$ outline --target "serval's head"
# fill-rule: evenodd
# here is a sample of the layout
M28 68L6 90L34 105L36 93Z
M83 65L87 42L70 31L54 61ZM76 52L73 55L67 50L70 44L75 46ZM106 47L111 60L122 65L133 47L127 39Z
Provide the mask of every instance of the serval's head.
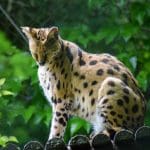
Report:
M32 56L36 61L39 65L44 65L47 59L47 56L51 56L52 57L57 54L58 51L61 47L60 37L59 36L58 29L57 27L45 28L37 28L25 27L21 27L23 32L24 32L28 39L29 43L29 48L31 52Z

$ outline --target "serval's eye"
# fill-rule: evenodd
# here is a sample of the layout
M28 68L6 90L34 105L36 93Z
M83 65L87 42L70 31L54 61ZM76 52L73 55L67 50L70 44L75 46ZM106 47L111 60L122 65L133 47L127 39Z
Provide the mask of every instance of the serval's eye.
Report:
M38 31L36 38L38 40L40 40L40 35Z
M45 41L44 40L46 39L44 31L40 31L42 30L38 31L37 36L37 40Z

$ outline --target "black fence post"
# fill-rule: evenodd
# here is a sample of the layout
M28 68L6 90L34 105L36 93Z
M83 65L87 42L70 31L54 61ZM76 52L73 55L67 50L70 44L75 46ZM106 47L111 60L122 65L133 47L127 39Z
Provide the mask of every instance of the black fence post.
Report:
M8 142L7 144L6 142L6 146L1 150L21 150L19 146L18 147L17 143L12 142Z
M136 145L138 150L150 150L150 127L146 126L144 126L140 128L136 131L135 136Z
M67 150L67 148L64 142L61 138L54 138L52 139L47 142L44 150Z
M25 145L23 150L44 150L44 148L42 144L40 142L36 141L31 141L26 144Z
M69 142L69 147L70 145L71 150L91 150L91 148L89 140L86 136L80 135L78 135L72 138L71 139Z
M103 134L99 134L95 136L92 140L92 146L94 149L95 150L113 150L113 145L110 139L107 135Z
M119 131L118 134L117 132L114 138L114 149L119 150L135 150L136 148L135 149L134 135L131 131L127 130L121 130L123 131Z

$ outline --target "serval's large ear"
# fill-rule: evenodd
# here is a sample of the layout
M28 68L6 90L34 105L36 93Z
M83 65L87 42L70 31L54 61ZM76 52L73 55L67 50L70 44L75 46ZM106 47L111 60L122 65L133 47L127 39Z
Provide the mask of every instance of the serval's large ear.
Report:
M58 39L59 34L58 27L52 26L54 27L49 28L49 32L47 38L48 39L53 38Z
M35 28L27 27L21 27L23 33L25 33L25 35L26 35L28 39L35 38L36 38L37 33Z

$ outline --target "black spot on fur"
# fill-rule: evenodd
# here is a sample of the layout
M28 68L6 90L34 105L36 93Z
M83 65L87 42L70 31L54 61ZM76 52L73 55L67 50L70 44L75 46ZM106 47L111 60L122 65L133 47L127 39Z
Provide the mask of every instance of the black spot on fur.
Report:
M105 117L105 115L104 114L100 114L101 117Z
M48 84L47 89L48 91L50 87L50 84Z
M124 117L120 114L118 114L118 117L121 119Z
M58 97L57 103L62 103L62 100L59 98Z
M64 74L65 70L64 67L61 71L61 74Z
M92 89L89 93L89 97L90 96L93 94L93 90Z
M113 65L113 68L118 71L120 71L120 67L117 65Z
M66 121L65 123L64 118L60 117L62 118L59 118L58 122L64 126L66 126Z
M108 99L104 99L102 103L105 104L108 102Z
M59 127L55 126L53 127L56 129Z
M71 103L65 103L64 106L66 110L70 110L71 108Z
M69 60L71 64L73 60L73 56L71 52L69 47L66 47L66 53Z
M123 80L124 84L127 85L128 85L128 80L124 79Z
M64 117L67 122L68 120L68 116L65 112L63 115L63 117Z
M108 121L112 126L113 124L113 122L109 120Z
M85 77L86 76L82 75L81 74L80 79L85 79Z
M60 133L58 133L55 135L59 137L60 135Z
M92 117L94 114L94 112L92 112L91 115Z
M56 116L59 116L57 117L61 116L61 113L60 112L56 112Z
M109 80L108 85L114 87L115 85L114 81L110 81Z
M66 79L68 75L67 72L64 77Z
M128 84L127 79L128 81L128 75L126 73L122 73L121 75L123 79L123 81L127 86Z
M74 66L72 64L71 67L71 71L73 71Z
M117 125L118 122L116 118L114 118L113 120Z
M57 104L56 98L52 97L52 99L51 97L52 103Z
M96 81L92 81L91 85L95 85L99 82Z
M128 114L128 109L126 108L124 108L125 113Z
M138 105L136 103L132 108L132 112L135 113L137 113L139 109Z
M110 105L106 107L109 109L112 109L114 107Z
M95 101L94 97L91 101L91 102L92 107L95 103Z
M79 62L80 67L81 66L83 66L87 63L85 61L81 59Z
M61 51L64 51L64 44L62 40L61 43Z
M80 109L80 104L78 104L77 109Z
M60 85L60 80L58 80L57 85L56 85L58 90L60 90L61 84Z
M129 101L129 97L125 95L123 97L124 100L128 105Z
M56 81L56 78L57 80L56 75L54 72L52 75Z
M63 108L59 109L63 112L66 110Z
M79 73L78 72L74 72L75 77L76 76L79 76Z
M86 101L85 100L84 96L83 98L82 96L82 102Z
M63 81L63 90L65 87L65 83Z
M84 88L87 88L88 87L88 83L86 82L84 82L83 85Z
M127 80L128 77L126 73L124 73L123 72L122 77Z
M78 55L81 59L82 55L82 52L80 48L78 48Z
M117 113L113 111L112 111L109 113L113 116Z
M129 94L129 90L127 88L123 88L123 92L126 94Z
M123 106L123 100L122 99L118 99L117 102L117 103L119 106Z
M113 95L115 92L116 91L110 90L107 92L107 95Z
M95 65L97 62L97 60L94 60L90 61L89 65Z
M50 70L49 69L49 67L47 67L46 71Z
M89 115L89 113L87 111L86 117L90 116Z
M66 95L65 93L63 98L66 99L67 96Z
M114 75L114 71L112 69L108 69L107 72L108 74L113 75Z
M102 76L104 72L103 69L99 69L99 71L98 69L96 74L100 76Z
M76 88L73 90L76 92L78 92L78 89Z
M103 61L102 62L106 64L110 61L109 60L105 58L101 60Z

